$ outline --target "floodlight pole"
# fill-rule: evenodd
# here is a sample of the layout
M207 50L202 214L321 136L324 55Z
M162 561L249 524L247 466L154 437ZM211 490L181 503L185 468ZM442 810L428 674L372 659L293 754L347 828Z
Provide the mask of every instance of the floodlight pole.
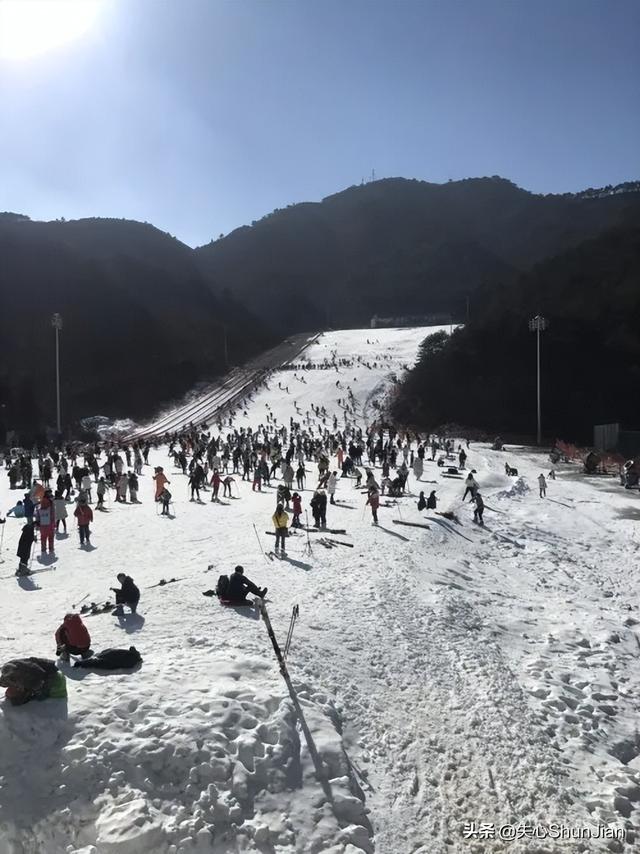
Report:
M540 315L537 315L529 321L529 330L536 332L537 346L537 445L540 446L542 442L541 419L541 342L540 333L546 329L548 324L546 319Z
M56 312L52 317L51 323L55 330L56 356L56 387L57 409L57 430L58 436L61 436L61 409L60 386L60 370L59 347L59 334L63 326L62 316Z

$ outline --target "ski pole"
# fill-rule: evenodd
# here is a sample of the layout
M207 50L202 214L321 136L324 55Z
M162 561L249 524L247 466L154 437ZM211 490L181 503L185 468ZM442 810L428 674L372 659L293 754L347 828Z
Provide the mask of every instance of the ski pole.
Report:
M1 520L2 527L2 531L0 535L0 563L4 563L4 559L2 557L2 552L4 536L6 524L6 518L3 520Z
M87 593L84 597L79 600L77 604L72 604L72 608L75 610L78 606L90 596L90 593Z
M253 528L257 539L259 544L260 549L266 561L269 562L269 561L265 552L262 546L257 530L255 523L253 523Z

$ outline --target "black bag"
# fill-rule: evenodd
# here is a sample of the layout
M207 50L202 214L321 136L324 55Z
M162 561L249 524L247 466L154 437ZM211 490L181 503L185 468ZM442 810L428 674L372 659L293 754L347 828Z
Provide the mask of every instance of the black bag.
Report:
M223 574L219 576L217 583L216 592L217 596L223 598L227 596L229 587L229 575Z

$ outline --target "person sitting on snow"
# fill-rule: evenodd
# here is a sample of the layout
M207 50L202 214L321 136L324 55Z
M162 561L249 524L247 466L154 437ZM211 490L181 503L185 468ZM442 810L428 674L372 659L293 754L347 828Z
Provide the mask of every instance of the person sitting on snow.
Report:
M240 565L235 567L234 572L230 577L227 592L227 597L231 602L241 604L246 602L246 597L249 592L263 599L267 592L267 588L260 588L244 576L244 568Z
M64 661L68 662L70 659L70 655L79 655L83 658L89 657L92 653L90 647L91 641L89 633L80 616L74 613L67 613L64 618L63 622L59 627L55 633L56 649L56 654Z
M7 517L12 516L16 518L25 518L25 511L23 503L20 499L15 506L10 509L7 513Z
M34 699L43 700L52 697L63 698L67 696L64 676L59 672L55 663L47 659L35 657L10 660L2 666L0 673L0 685L6 689L5 696L12 705L22 705Z

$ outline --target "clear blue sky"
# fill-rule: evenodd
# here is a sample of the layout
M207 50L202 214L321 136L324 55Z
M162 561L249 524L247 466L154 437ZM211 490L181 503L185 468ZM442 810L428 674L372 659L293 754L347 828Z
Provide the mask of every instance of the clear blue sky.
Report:
M636 0L503 0L312 0L99 0L103 7L86 36L28 59L0 59L0 210L14 210L40 219L115 216L146 220L196 246L291 202L316 200L358 182L375 168L376 177L405 176L440 182L463 177L499 174L535 192L564 192L640 178L640 2Z

